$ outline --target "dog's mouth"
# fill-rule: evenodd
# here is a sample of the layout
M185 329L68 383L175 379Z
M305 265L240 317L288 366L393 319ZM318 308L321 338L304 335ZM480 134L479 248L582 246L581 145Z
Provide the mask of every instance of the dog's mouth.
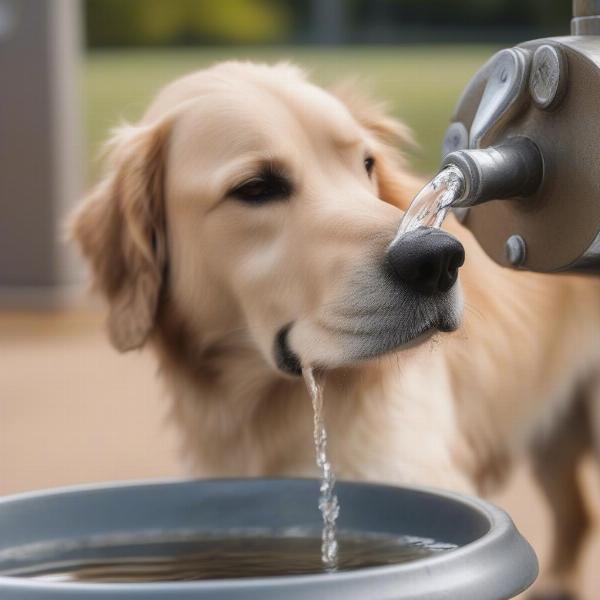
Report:
M289 344L289 334L294 322L290 322L279 330L275 338L274 350L275 360L278 368L286 374L300 376L302 373L302 365L299 357L291 348Z
M407 326L393 326L385 320L378 323L373 323L368 327L362 328L358 325L351 329L346 328L332 329L327 332L328 339L335 339L335 344L324 344L337 348L328 354L326 347L320 352L318 339L304 352L299 348L294 348L290 340L290 335L296 323L292 321L279 329L275 337L273 353L278 369L287 375L298 376L302 374L302 364L308 364L322 368L333 368L375 358L394 351L401 351L414 348L425 343L438 333L450 333L459 328L460 320L456 310L439 311L434 319L421 321L418 325L414 322Z

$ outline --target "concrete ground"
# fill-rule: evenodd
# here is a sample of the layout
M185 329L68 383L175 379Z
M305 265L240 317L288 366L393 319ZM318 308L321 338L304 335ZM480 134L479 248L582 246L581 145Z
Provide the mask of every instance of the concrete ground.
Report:
M167 420L168 403L155 374L156 369L152 357L143 352L120 355L110 348L103 334L100 315L90 310L84 311L43 315L0 313L0 495L29 490L86 482L184 475L177 459L177 437ZM517 525L534 546L543 565L546 559L550 536L548 514L524 467L519 469L508 488L494 500L511 514ZM582 579L585 592L584 600L596 600L600 595L600 536L595 530L590 537L582 570ZM583 473L588 491L590 507L597 519L600 505L597 476L589 463Z

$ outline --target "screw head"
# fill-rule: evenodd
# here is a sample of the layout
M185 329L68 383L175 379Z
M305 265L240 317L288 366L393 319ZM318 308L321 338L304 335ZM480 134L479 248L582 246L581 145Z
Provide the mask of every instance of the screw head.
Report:
M529 91L535 105L542 110L552 110L558 105L566 89L567 75L567 63L563 53L560 48L545 43L536 49L533 56L529 82Z
M515 234L510 236L505 243L505 255L508 263L515 267L520 267L525 263L527 256L527 248L525 240L519 235Z

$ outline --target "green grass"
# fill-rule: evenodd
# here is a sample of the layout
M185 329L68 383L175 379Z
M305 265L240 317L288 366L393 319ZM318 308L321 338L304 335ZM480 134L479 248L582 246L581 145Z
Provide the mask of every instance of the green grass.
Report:
M387 101L392 113L407 123L414 131L420 148L411 152L410 161L420 173L431 173L438 165L441 142L454 106L464 86L479 67L497 48L490 46L400 46L396 47L358 47L329 49L313 48L155 50L92 52L86 58L84 73L85 115L89 158L94 158L109 129L124 119L135 120L159 88L179 75L205 67L217 61L234 58L268 61L290 60L306 68L316 82L326 85L349 77L358 77L376 97ZM97 171L97 166L91 166L90 177Z

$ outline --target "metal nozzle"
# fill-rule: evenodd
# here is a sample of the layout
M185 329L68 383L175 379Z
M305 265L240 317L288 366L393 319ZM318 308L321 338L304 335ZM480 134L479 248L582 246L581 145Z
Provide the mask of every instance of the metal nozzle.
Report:
M571 21L571 31L572 35L600 35L600 0L573 0L573 17Z
M499 145L481 149L455 151L447 155L443 162L443 167L453 165L462 172L465 182L465 190L461 197L453 203L453 207L468 207L492 200L530 196L537 191L543 179L543 163L542 156L536 144L526 137L515 137Z

